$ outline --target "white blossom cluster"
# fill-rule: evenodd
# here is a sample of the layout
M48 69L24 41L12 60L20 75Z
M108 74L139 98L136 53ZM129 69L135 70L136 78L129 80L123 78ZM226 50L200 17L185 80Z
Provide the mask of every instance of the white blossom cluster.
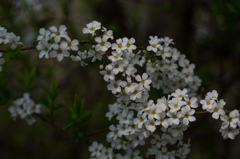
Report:
M149 55L143 53L144 51L136 51L135 39L126 37L117 39L115 42L110 42L113 38L112 31L107 31L106 28L102 27L103 36L96 36L96 30L101 30L101 23L94 21L86 25L88 26L83 29L83 33L93 35L95 39L95 43L92 50L87 52L94 52L93 61L97 59L101 60L104 55L108 62L100 72L104 76L104 80L108 83L107 87L117 98L117 102L109 105L109 111L106 115L110 121L114 117L118 122L118 124L109 126L110 131L107 136L107 141L112 145L108 149L96 142L89 148L92 158L113 158L114 155L118 158L129 158L124 156L128 154L114 154L115 150L128 150L134 153L137 146L144 146L146 138L154 137L150 144L152 145L147 151L147 155L154 155L158 158L167 158L163 154L169 158L179 157L184 158L189 152L189 143L183 144L183 131L187 129L189 123L196 120L193 115L195 112L194 108L198 106L196 97L189 97L188 92L194 93L200 85L200 79L193 73L194 65L189 63L189 61L181 56L179 52L172 54L170 52L177 49L172 48L162 53L158 53L157 49L162 50L159 39L155 50L152 43L146 50L155 52L155 62L159 60L161 55L162 61L165 60L166 65L163 70L150 68L150 64L147 64L147 73L138 74L136 66L143 67ZM154 74L166 72L171 73L167 68L171 62L174 66L172 69L172 75L167 75L165 80L171 80L177 83L180 79L189 85L189 89L176 89L181 86L172 86L176 91L167 97L160 98L155 102L149 98L149 92L151 88L151 83L156 87L156 83L152 83ZM163 42L165 47L172 43L172 40L164 37ZM174 77L181 74L173 70L181 70L182 76L179 80ZM168 149L168 146L176 146L175 150ZM163 79L157 78L155 82L160 83ZM157 88L165 90L169 89L162 86ZM110 156L106 157L106 148ZM137 151L135 155L139 158ZM180 66L173 62L178 62ZM187 84L183 84L184 88ZM171 92L169 90L164 92Z
M112 32L110 29L109 31L104 27L101 28L101 23L97 22L98 21L94 21L91 23L87 24L87 28L83 28L83 33L86 34L92 34L92 36L95 36L97 30L101 30L101 32L105 33L101 36L103 37L95 37L95 43L92 47L92 49L82 51L78 51L78 55L77 56L71 55L72 60L75 61L79 61L83 67L86 64L83 60L87 58L92 58L91 62L95 62L97 60L102 60L102 57L105 53L111 46L111 43L107 41L110 39L112 40L113 38Z
M28 124L31 125L36 121L33 117L32 115L35 113L38 114L41 112L40 109L41 105L39 104L35 104L33 100L30 99L30 95L28 93L24 93L23 97L19 98L14 101L12 106L8 107L10 108L8 109L11 114L11 118L12 116L14 120L18 117L22 118L20 119L25 119Z
M47 60L50 56L50 58L57 58L59 62L65 57L69 57L70 55L69 51L77 51L78 49L78 44L79 44L78 40L72 40L70 39L66 30L67 29L65 25L62 25L57 28L54 26L50 27L48 31L48 29L41 28L39 31L40 34L37 38L38 44L36 48L40 51L39 56L39 58L45 57Z
M173 41L173 40L168 38L168 37L163 38L159 38L156 36L150 36L150 38L149 42L150 46L147 47L147 51L152 52L153 52L152 56L157 56L157 59L151 60L147 64L147 69L146 67L147 72L150 76L150 79L152 79L152 85L154 88L161 89L167 94L172 92L179 88L188 88L191 95L193 96L197 95L193 92L197 91L198 87L201 85L201 81L198 77L194 75L194 71L195 65L190 63L189 61L184 54L180 54L180 53L176 48L172 47Z
M7 32L7 29L6 29L0 25L0 47L2 43L3 44L5 45L7 44L11 44L10 48L14 50L17 46L18 45L23 43L18 41L21 39L19 38L21 37L17 36L12 32L11 33ZM2 57L2 53L0 52L0 72L2 71L2 67L1 65L5 62L4 58L1 58Z
M231 139L235 139L235 137L238 133L239 135L240 121L240 115L238 110L236 110L236 109L227 114L226 113L223 109L226 103L225 102L223 99L218 100L218 94L216 90L211 91L213 92L208 92L204 100L199 101L202 105L202 109L212 113L212 117L215 119L219 119L223 122L222 123L220 131L221 132L224 139L230 138Z
M89 159L96 159L94 158L101 159L131 159L129 158L134 159L142 159L142 156L140 156L140 151L138 150L133 151L132 149L128 149L127 148L126 153L127 154L123 155L119 153L115 154L113 151L113 148L109 147L110 148L107 148L95 141L95 143L94 141L90 147L89 148L90 153L91 151L91 156L93 156Z
M89 149L91 153L91 159L110 159L114 158L119 159L141 159L142 155L138 148L147 144L146 156L153 156L158 159L172 159L179 158L184 159L190 151L190 142L184 143L184 131L188 128L190 123L196 120L194 114L199 102L196 97L196 92L201 84L201 80L194 73L195 65L190 63L186 56L180 53L174 46L173 40L167 37L161 38L150 36L149 45L145 50L137 49L134 38L121 37L114 41L113 32L102 26L100 22L92 21L82 30L84 34L89 34L93 37L93 41L83 43L90 45L87 50L79 50L79 41L70 39L66 30L66 26L62 25L57 29L54 25L48 29L41 28L39 32L40 34L37 38L38 44L36 48L40 51L39 58L57 58L60 62L65 57L69 57L74 61L78 61L82 66L86 65L84 59L91 58L91 62L98 60L103 61L102 67L100 73L108 84L107 89L113 93L117 99L115 103L109 105L109 110L105 115L110 121L115 120L117 124L110 125L106 140L110 143L107 148L98 142L93 142ZM223 110L225 104L224 100L218 100L218 94L215 90L208 93L205 99L201 100L202 108L211 113L214 119L220 119L222 123L220 131L224 139L229 138L234 139L239 132L240 124L240 115L238 110L234 110L228 113ZM30 98L28 93L25 93L23 97L14 101L13 105L9 107L9 111L14 119L18 117L26 120L31 126L35 121L31 114L40 113L40 105L33 102ZM20 38L11 33L7 33L6 29L0 27L0 44L12 43L11 48L15 48ZM160 97L156 100L150 99L150 95L151 87L160 90L167 96ZM136 68L146 67L146 72ZM70 55L71 51L76 51L77 55ZM0 69L4 59L0 58ZM103 35L97 36L98 31Z

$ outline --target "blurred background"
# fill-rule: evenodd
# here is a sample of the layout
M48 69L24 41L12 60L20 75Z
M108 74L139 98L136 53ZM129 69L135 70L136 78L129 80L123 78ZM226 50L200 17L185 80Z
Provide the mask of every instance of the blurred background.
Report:
M115 39L123 37L135 37L137 46L147 46L150 34L160 37L168 36L174 40L176 48L182 53L186 55L189 60L196 65L195 73L203 80L201 90L204 94L214 89L219 92L219 97L227 101L226 109L240 109L239 97L240 83L240 1L236 0L221 1L215 0L183 0L179 1L175 0L61 0L45 1L41 0L5 0L0 2L0 25L7 28L8 32L13 32L20 37L25 46L36 46L36 39L39 29L63 24L67 26L67 31L71 39L84 39L82 29L88 23L94 20L100 21L107 28L113 30ZM57 80L60 89L58 102L66 105L65 97L73 100L76 93L85 100L85 107L93 114L86 128L86 132L93 132L100 129L105 128L109 125L109 121L104 117L110 103L114 103L114 97L106 88L106 84L99 72L98 62L81 68L80 64L65 58L60 64L56 59L38 59L38 52L32 49L16 59L8 60L0 73L1 83L7 83L5 87L1 86L1 92L12 97L22 97L23 91L15 77L20 77L26 68L37 67L37 77L34 83L49 88L53 80ZM38 159L42 158L49 159L57 158L62 159L68 158L73 159L87 159L89 155L88 150L88 145L83 143L76 143L73 139L36 117L37 121L33 126L28 126L26 122L21 120L13 121L7 109L9 105L6 99L1 99L0 114L0 159ZM240 155L240 139L239 135L233 140L224 140L219 132L221 123L212 119L210 114L197 114L197 120L186 132L186 139L191 137L191 150L188 159L208 159L212 158L223 159L238 159ZM66 116L70 114L69 109L65 107L58 112L57 124L62 125L66 120ZM41 88L36 88L30 92L32 98L36 101L45 95ZM104 143L106 132L90 138L89 142L96 140Z

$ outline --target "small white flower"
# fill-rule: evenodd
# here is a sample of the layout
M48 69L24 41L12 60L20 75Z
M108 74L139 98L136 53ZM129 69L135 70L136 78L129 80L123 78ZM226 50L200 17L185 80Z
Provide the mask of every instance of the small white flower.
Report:
M127 45L126 47L127 43L126 41L122 41L124 40L120 38L121 39L117 39L115 44L114 42L112 45L112 49L118 51L116 52L120 53L124 50L127 49Z
M157 51L160 46L158 37L156 36L153 37L153 36L148 37L150 38L149 43L151 45L147 47L147 51L150 51L157 52Z
M235 140L235 137L238 133L239 135L239 129L233 128L229 126L230 127L222 128L220 129L220 133L221 132L224 139L225 139L229 138L233 140L234 138Z
M104 52L108 50L108 47L109 49L111 47L111 43L107 41L108 39L108 37L104 35L101 39L101 37L96 37L95 40L98 44L95 46L95 50L98 51L103 51Z
M195 112L195 110L190 108L189 106L184 106L186 107L182 107L181 110L183 119L183 123L184 125L188 125L190 121L191 122L192 122L196 120L197 119L193 116L192 116Z
M143 73L142 77L139 75L138 75L134 78L139 82L141 83L138 83L148 89L150 89L150 86L149 86L152 81L149 79L148 80L148 75L145 73Z
M97 157L101 155L101 152L103 148L103 145L102 144L98 144L95 140L95 143L94 141L90 147L89 145L89 151L91 152L91 156L96 156Z
M113 94L120 93L121 91L121 86L120 88L122 81L120 80L117 81L113 80L109 82L111 83L107 85L107 89L112 91Z
M124 37L123 40L123 42L126 42L126 44L128 52L131 52L136 49L136 48L135 44L134 46L135 40L134 38L127 39L129 38Z
M49 55L50 55L51 59L52 58L58 57L57 58L59 62L62 61L63 58L65 57L69 57L70 54L69 53L66 49L66 46L61 44L61 45L55 43L55 45L53 45L53 49L55 49L51 51Z
M60 25L58 30L55 26L50 27L49 29L52 33L50 36L50 38L54 38L54 41L57 43L59 43L61 39L61 37L66 38L64 39L69 39L68 35L66 31L66 29L67 29L65 25Z
M69 38L69 41L64 41L61 43L66 49L67 50L71 50L78 51L78 45L79 43L77 39L76 41L76 39L71 41Z
M36 45L37 50L41 51L39 53L39 58L45 57L47 60L49 57L49 52L52 48L52 45L47 42L46 40L42 40L40 44L39 42L37 46Z
M87 28L83 28L83 30L82 30L84 34L92 34L93 37L94 35L96 30L99 30L101 27L101 23L96 21L93 21L87 24Z
M50 34L52 33L48 30L45 30L45 28L41 28L39 31L39 35L40 34L39 36L38 34L37 41L45 40L49 40L50 38Z

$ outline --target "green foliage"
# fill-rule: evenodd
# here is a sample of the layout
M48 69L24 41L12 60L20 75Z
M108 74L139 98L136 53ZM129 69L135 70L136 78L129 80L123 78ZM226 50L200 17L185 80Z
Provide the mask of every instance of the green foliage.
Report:
M43 91L44 89L45 95L48 97L46 98L42 98L40 99L40 103L50 110L50 112L46 114L45 113L45 117L51 122L49 123L54 123L54 122L58 116L55 112L57 112L55 111L65 106L62 104L58 104L57 105L56 100L58 96L58 85L56 80L54 80L51 85L49 91L46 87L42 86Z
M5 48L6 52L5 56L3 57L6 59L19 59L19 58L22 54L22 47L24 46L20 45L17 45L17 46L14 50L9 47L7 47Z
M24 77L16 77L16 79L24 91L29 91L38 86L36 85L32 85L33 82L36 76L36 68L34 67L31 69L26 68L25 70Z
M6 75L1 73L0 78L1 79L0 84L0 104L1 106L7 103L11 103L12 99L11 93L9 89L7 88L8 80L4 75Z
M84 139L86 136L84 129L86 125L88 120L89 120L91 116L90 112L84 109L84 102L83 98L82 101L76 93L75 98L73 103L68 99L66 99L69 108L71 112L71 116L67 119L63 127L64 130L69 130L70 132L70 136L73 136L76 140L77 141L84 141Z

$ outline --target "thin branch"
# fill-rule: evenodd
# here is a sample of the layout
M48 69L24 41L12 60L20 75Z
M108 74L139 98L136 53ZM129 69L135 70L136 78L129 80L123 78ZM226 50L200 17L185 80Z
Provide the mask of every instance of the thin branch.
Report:
M49 120L48 120L40 114L34 114L37 116L43 121L49 124L54 128L57 130L58 130L63 133L68 134L68 132L59 127L53 123L50 123Z
M109 131L109 128L103 128L105 129L101 129L93 132L87 135L87 138L91 137L98 134L108 131Z
M20 50L23 50L21 51L28 50L36 49L36 46L31 46L27 47L24 47ZM0 52L8 52L6 50L0 49Z
M36 49L36 46L26 46L28 47L24 47L20 50L24 51L27 50L31 50ZM86 41L79 41L79 44L82 45L87 44L91 44L95 45L98 43L93 42L93 43ZM142 46L141 47L137 47L137 49L142 50L146 49ZM1 51L3 53L8 51L1 49L0 49L0 53Z
M199 112L195 112L195 114L207 114L211 112L206 111L197 111Z

